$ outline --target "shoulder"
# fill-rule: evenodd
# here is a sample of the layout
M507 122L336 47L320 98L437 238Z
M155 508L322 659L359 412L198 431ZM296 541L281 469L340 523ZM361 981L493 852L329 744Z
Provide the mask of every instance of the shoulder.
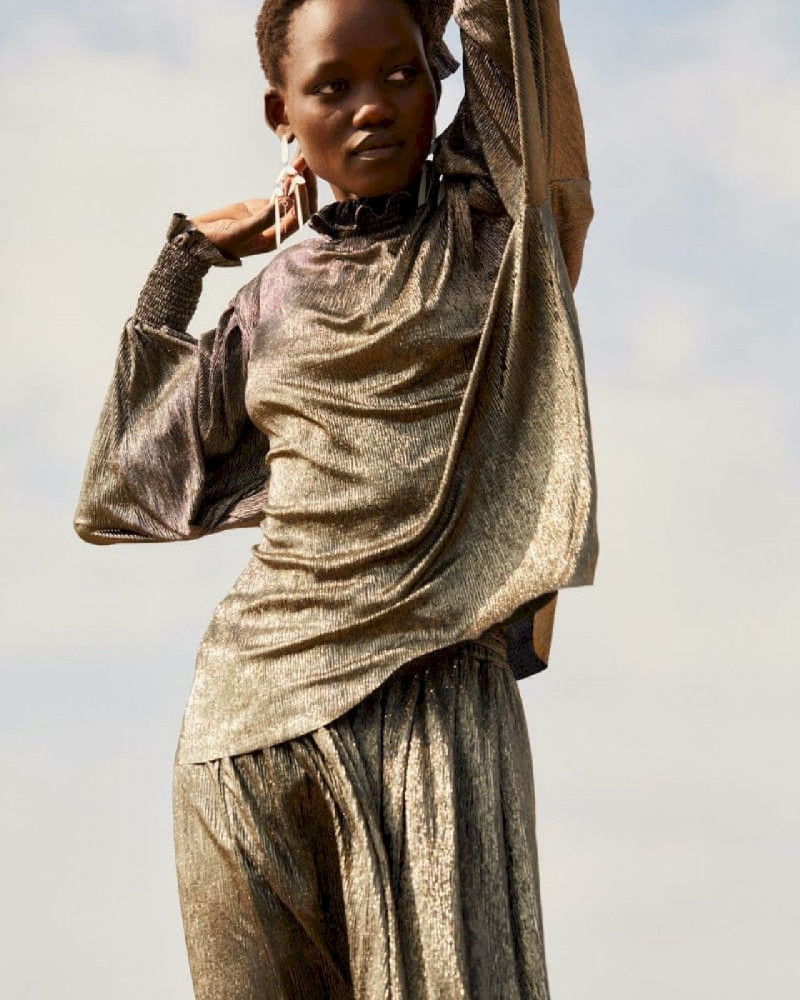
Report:
M433 160L436 171L441 177L449 197L466 201L471 212L491 216L507 214L503 203L474 132L468 105L463 101L451 124L434 140Z
M231 304L241 327L251 330L259 324L262 316L282 310L295 291L308 268L321 257L331 253L335 243L325 237L310 236L272 255L264 267L237 292Z

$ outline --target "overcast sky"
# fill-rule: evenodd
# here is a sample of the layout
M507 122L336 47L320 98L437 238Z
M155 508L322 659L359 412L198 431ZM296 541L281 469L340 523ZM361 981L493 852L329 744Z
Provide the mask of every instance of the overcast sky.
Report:
M534 752L545 925L553 1000L788 1000L800 996L797 773L800 676L798 315L795 300L800 193L800 13L794 0L561 1L562 13L585 118L596 212L576 298L583 332L599 488L600 555L595 586L561 592L550 669L521 683ZM11 1000L192 1000L173 871L170 793L172 760L200 639L213 609L248 558L258 531L236 531L188 545L90 547L70 527L87 450L111 372L119 336L175 209L191 214L269 191L279 166L278 146L261 121L262 81L251 28L259 5L251 0L127 0L111 4L31 0L3 9L1 42L3 169L0 258L6 348L0 376L3 562L2 820L0 824L0 995ZM212 271L191 331L210 328L232 294L265 263L252 258L243 268ZM450 82L440 126L456 107L458 81Z

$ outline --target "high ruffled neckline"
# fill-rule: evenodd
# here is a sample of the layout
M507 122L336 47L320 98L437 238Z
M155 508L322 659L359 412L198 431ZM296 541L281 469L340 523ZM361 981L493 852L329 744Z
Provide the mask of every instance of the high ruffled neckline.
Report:
M364 197L332 202L312 214L309 220L309 226L318 232L338 239L358 235L386 235L401 228L416 212L420 205L420 187L423 182L428 186L430 182L430 164L426 161L418 174L406 187L385 195Z

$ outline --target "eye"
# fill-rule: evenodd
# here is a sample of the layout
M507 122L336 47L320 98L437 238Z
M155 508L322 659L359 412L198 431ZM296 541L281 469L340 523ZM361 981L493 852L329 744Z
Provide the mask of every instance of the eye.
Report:
M411 83L419 74L419 68L409 65L396 68L386 79L394 82L398 82L406 84Z
M325 96L329 96L337 93L341 93L347 86L347 81L340 78L322 83L314 89L314 93Z

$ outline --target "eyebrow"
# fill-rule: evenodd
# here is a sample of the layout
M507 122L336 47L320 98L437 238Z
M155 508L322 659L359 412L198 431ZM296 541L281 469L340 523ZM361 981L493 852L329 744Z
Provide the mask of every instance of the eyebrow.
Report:
M338 68L347 64L347 59L334 59L317 63L313 71L314 76L334 71ZM403 49L411 47L407 41L402 41L385 49L384 56L390 56Z

